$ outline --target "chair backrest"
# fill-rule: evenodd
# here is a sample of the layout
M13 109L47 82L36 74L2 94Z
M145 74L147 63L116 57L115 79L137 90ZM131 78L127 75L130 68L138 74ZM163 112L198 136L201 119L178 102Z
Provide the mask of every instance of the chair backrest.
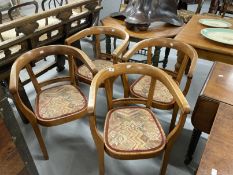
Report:
M109 110L114 107L121 106L137 104L142 104L146 105L146 107L150 108L152 103L155 85L157 80L162 82L165 85L172 95L175 101L178 105L181 110L181 114L186 114L190 112L190 108L188 103L184 96L175 82L165 72L158 68L154 67L150 65L138 63L119 63L121 64L116 64L109 68L103 69L97 73L93 80L91 84L89 95L88 110L89 113L94 113L96 106L96 101L98 89L103 82L105 85L107 100ZM147 99L135 98L125 98L113 99L113 84L117 77L121 76L125 76L127 74L135 74L146 75L151 77L151 81L149 89L148 97Z
M197 8L195 12L196 14L200 13L201 10L204 2L206 0L179 0L178 3L178 7L176 8L180 9L184 9L187 10L188 5L191 4L198 4Z
M75 77L75 72L77 69L76 65L76 61L79 60L83 62L85 64L92 70L94 69L94 66L84 52L80 50L70 46L60 45L49 45L51 46L46 46L34 49L25 53L18 58L14 63L11 70L10 79L10 90L12 94L14 94L20 99L18 91L19 77L20 71L26 68L28 74L32 83L34 86L36 92L39 93L41 92L42 88L46 88L47 86L56 85L56 83L67 82L70 84L75 85L77 84ZM39 82L31 66L31 63L46 57L50 56L51 55L57 55L61 56L62 55L67 57L69 65L69 74L70 75L66 76L57 77L53 79L49 79ZM51 64L49 62L49 60L47 64ZM91 67L87 65L92 65Z
M12 7L8 10L8 14L10 19L13 20L18 17L16 16L14 17L13 13L16 9L16 11L19 10L20 10L20 8L27 6L33 6L34 8L34 13L38 13L38 11L39 7L37 2L35 1L28 1L30 2L21 3L16 5Z
M158 39L148 39L141 41L133 46L123 57L122 59L123 61L127 61L136 53L140 50L143 49L148 49L147 60L147 64L152 64L152 48L157 47L162 48L160 47L172 48L170 49L175 49L179 55L183 57L183 59L180 67L177 71L176 68L172 69L162 69L172 76L175 81L176 81L179 85L181 81L184 74L188 67L188 73L187 75L188 79L186 83L186 85L184 89L184 95L186 95L188 91L196 64L198 57L197 53L193 47L189 45L179 41L177 41L173 39L164 38L160 38ZM168 60L169 62L169 57Z
M94 45L94 52L95 58L99 58L102 56L106 57L113 60L114 63L117 63L118 61L119 56L125 51L128 45L129 37L129 35L124 31L116 28L101 26L95 26L88 28L81 31L77 33L66 39L65 43L68 45L73 45L78 42L79 42L79 45L80 45L80 40L85 38L91 36L93 37ZM101 35L105 35L105 37L109 36L118 38L123 40L119 46L111 53L108 53L107 48L106 49L104 54L104 49L101 48ZM110 43L106 43L106 47L110 46L112 44ZM78 46L78 47L82 47L80 46Z

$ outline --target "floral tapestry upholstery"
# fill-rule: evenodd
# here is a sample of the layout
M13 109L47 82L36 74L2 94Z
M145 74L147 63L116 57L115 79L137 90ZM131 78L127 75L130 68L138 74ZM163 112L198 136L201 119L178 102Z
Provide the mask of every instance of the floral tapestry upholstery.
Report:
M83 65L79 67L78 71L78 75L86 79L92 80L93 78L93 76L89 69L84 65ZM93 63L96 67L96 68L99 72L101 69L109 67L113 65L113 63L112 62L107 60L103 60L97 59L98 60L94 60Z
M155 114L151 112L148 108L138 107L126 107L124 108L119 108L113 109L108 112L106 119L104 133L104 137L106 146L109 150L113 150L119 152L124 152L151 151L161 149L165 146L166 140L164 132L159 122L156 118Z
M143 76L141 77L131 85L130 90L132 94L138 97L148 98L149 89L151 80L152 79L148 76ZM170 93L168 89L166 88L164 84L157 80L156 83L155 89L154 91L153 100L159 102L166 103L170 103L173 101L173 97Z
M195 12L187 10L179 10L177 11L178 17L180 17L183 21L184 23L188 23L188 21L193 17L191 16L195 15Z
M85 97L81 91L77 88L71 85L61 85L44 90L39 94L38 95L36 101L36 114L39 118L46 119L51 119L61 117L68 114L72 114L80 111L86 108L87 106L87 101Z

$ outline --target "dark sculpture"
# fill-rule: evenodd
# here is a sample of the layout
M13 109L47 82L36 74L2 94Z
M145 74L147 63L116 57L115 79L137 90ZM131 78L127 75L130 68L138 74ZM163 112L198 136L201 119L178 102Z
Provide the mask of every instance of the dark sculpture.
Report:
M112 14L111 16L115 18L121 19L125 19L125 23L127 28L131 30L147 30L147 29L152 22L159 21L165 22L176 26L182 26L183 24L182 20L177 16L177 0L130 0L125 10L121 12L117 12Z

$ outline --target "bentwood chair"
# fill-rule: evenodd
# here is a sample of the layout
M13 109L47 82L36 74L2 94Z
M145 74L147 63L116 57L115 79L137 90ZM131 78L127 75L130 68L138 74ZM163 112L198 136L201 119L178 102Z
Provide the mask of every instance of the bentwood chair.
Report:
M47 150L40 131L39 126L40 125L49 127L59 125L65 123L84 117L87 113L87 102L86 98L79 88L76 81L75 76L75 71L77 68L76 61L79 60L83 62L93 73L96 71L94 66L85 53L78 49L69 46L59 45L52 45L50 46L46 46L34 49L20 56L14 63L11 70L10 79L10 83L9 88L15 100L17 106L28 120L32 126L37 138L45 159L49 159L48 155ZM69 65L69 72L68 76L62 76L54 77L48 76L43 73L44 77L52 77L40 82L35 75L30 63L37 60L51 55L63 55L67 56L68 61ZM26 68L28 74L36 92L36 98L34 112L28 109L21 98L19 94L19 75L21 71ZM47 60L44 64L49 64ZM52 59L52 56L47 59Z
M78 48L83 48L82 45L86 44L86 46L84 47L93 48L93 51L91 56L89 53L89 57L93 59L93 63L96 67L98 71L102 69L110 66L119 62L122 55L128 46L129 36L125 31L116 28L100 26L95 26L88 28L81 31L77 33L66 39L65 43L68 45L72 45L73 47L76 43ZM88 68L84 65L82 65L78 70L77 74L79 79L84 82L90 85L94 75L92 74ZM121 39L121 41L118 46L118 47L111 52L111 50L107 47L111 47L111 42L110 37L115 37ZM93 37L93 43L80 41L84 39L89 36ZM106 49L104 49L101 45L101 36L102 38L106 37Z
M198 57L197 53L194 48L187 44L177 41L173 39L163 38L158 39L150 39L144 40L136 44L123 56L122 60L127 61L139 50L144 49L148 50L147 60L147 64L152 64L151 57L152 48L157 47L164 47L176 50L180 60L182 59L180 68L177 70L174 65L174 69L170 68L171 69L161 69L169 74L179 87L180 86L182 78L184 79L183 83L185 84L183 91L183 95L186 96L189 90L190 85L192 80L193 74L196 64ZM169 109L173 109L173 113L170 128L171 131L175 124L176 118L178 111L178 107L174 100L172 95L167 88L161 81L157 81L155 88L155 92L152 101L152 107L166 110ZM129 95L140 98L147 98L150 91L149 86L150 88L151 78L148 76L142 76L132 83L130 87L125 86L125 96L129 97ZM186 70L188 70L187 78L184 75ZM171 56L169 56L168 61L169 61ZM126 85L128 84L124 83Z
M99 165L99 174L104 175L104 154L105 152L113 158L126 160L151 158L163 153L163 158L160 173L160 175L165 175L167 166L169 159L169 155L175 141L180 134L185 123L186 117L190 110L189 104L180 90L175 81L162 70L151 65L139 63L120 63L99 71L92 81L89 94L88 109L91 132L97 148ZM152 112L151 108L154 94L158 93L154 89L158 83L163 83L170 93L174 101L180 110L180 114L179 121L173 130L166 136L156 114ZM140 74L151 78L151 82L148 84L149 92L146 98L123 98L113 99L112 93L114 93L113 84L114 80L119 76L125 75L126 74ZM104 130L103 135L98 131L96 121L97 92L102 83L104 83L107 93L107 97L108 111L106 115Z

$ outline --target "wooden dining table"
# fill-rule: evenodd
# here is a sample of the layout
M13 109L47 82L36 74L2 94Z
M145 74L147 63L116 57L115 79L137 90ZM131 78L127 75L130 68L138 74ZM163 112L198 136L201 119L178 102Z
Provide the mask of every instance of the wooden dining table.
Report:
M232 152L233 146L233 112L233 106L225 103L220 103L211 131L203 154L201 160L199 167L197 171L196 175L232 175L233 173L233 156Z
M176 35L175 40L181 41L186 43L189 44L195 48L197 52L200 59L204 59L212 61L225 62L223 63L233 64L233 45L229 45L220 43L215 41L213 41L201 35L201 30L209 27L205 26L198 21L201 19L221 19L223 18L217 16L199 15L194 15L191 19L180 32ZM181 63L182 63L182 57L178 57L176 65L177 70L179 68ZM226 18L222 19L232 24L231 28L229 29L233 29L233 19L224 19Z
M201 34L201 30L209 26L205 26L198 21L201 19L221 19L226 21L232 24L231 28L229 29L233 29L233 24L233 19L222 18L217 16L198 15L194 15L191 19L182 30L174 39L189 44L195 48L198 54L199 58L211 61L217 61L213 67L205 83L199 96L195 107L192 116L192 124L194 125L194 129L187 153L185 161L186 164L190 163L192 159L192 155L194 152L200 136L201 132L211 133L211 129L220 103L225 103L233 106L232 90L233 86L232 87L233 54L233 46L231 45L220 43L206 38ZM179 69L183 59L182 54L178 54L177 62L175 68ZM221 127L221 125L218 126Z
M125 25L125 22L122 20L116 19L109 16L108 16L101 20L101 24L104 26L113 27L126 31L129 35L130 37L130 41L137 42L138 42L145 39L152 38L173 38L181 31L184 26L175 26L167 23L161 22L156 22L152 23L148 29L149 30L143 31L138 31L128 30ZM168 61L168 57L170 50L171 49L166 49L165 51L165 55L164 59L160 61L159 59L160 55L160 48L156 47L154 50L154 55L153 53L152 61L154 66L158 66L158 63L162 62L164 69L166 66ZM110 53L111 48L110 39L108 36L106 39L106 47L107 53Z

